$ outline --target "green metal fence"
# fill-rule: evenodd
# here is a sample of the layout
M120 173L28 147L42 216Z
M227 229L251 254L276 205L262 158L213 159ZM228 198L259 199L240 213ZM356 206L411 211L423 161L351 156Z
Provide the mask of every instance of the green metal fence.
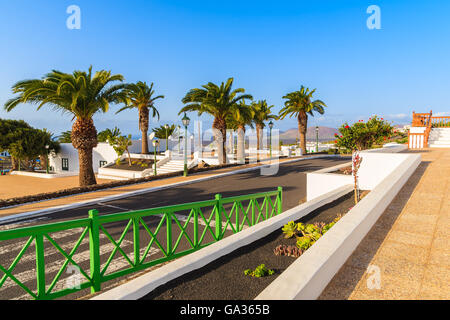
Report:
M225 198L218 195L212 200L99 216L98 210L90 210L88 218L2 231L0 233L0 249L5 241L26 239L26 243L7 268L0 263L0 291L8 277L34 299L55 299L90 287L92 293L100 291L102 283L191 253L222 239L228 230L234 233L240 232L243 228L252 226L282 212L282 188L278 187L276 191ZM34 242L36 285L28 286L14 276L13 271L24 255ZM84 280L74 288L54 289L69 264L77 267ZM82 230L80 236L71 250L64 249L53 239L51 234L79 228ZM45 272L47 268L45 252L49 249L49 244L66 259L54 277ZM73 257L86 237L89 247L89 266L83 270ZM101 264L100 235L107 238L114 248L104 263ZM125 228L117 241L107 230L106 224L126 222ZM108 273L108 269L117 253L125 259L128 265L120 270ZM120 247L127 234L132 235L133 253L131 257ZM148 254L153 245L161 251L161 257L148 260ZM153 229L143 220L150 217L158 221ZM180 243L183 238L188 244L188 249L180 250ZM141 231L149 238L149 243L143 243ZM187 213L184 223L177 213ZM188 235L188 224L194 230ZM208 218L207 208L212 208ZM165 227L165 234L158 234Z

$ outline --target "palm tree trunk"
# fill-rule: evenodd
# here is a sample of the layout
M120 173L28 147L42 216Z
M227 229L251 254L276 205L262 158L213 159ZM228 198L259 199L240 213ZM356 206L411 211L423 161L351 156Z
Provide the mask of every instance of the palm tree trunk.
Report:
M79 162L79 180L80 186L85 186L92 185L96 184L96 180L92 164L92 149L97 146L97 132L92 119L90 118L87 119L77 118L75 122L72 127L72 131L71 135L72 141L72 145L78 150Z
M306 154L307 153L306 148L306 143L307 123L307 114L304 112L300 112L298 115L298 121L299 141L299 146L302 150L302 154Z
M85 186L94 185L98 182L96 182L96 178L93 169L92 148L83 149L85 148L81 149L78 149L79 163L79 182L80 186Z
M147 136L149 125L149 111L147 107L142 107L144 108L139 108L139 129L141 130L142 134L142 142L141 153L144 154L149 154L148 145L148 136Z
M237 162L240 164L245 164L245 127L239 127L237 133L237 140L238 138L237 145Z
M215 117L213 124L213 130L217 148L219 164L225 164L227 160L226 155L226 123L224 119L219 118Z
M262 128L263 128L261 124L256 124L257 142L257 160L259 160L260 156L260 152L262 145Z

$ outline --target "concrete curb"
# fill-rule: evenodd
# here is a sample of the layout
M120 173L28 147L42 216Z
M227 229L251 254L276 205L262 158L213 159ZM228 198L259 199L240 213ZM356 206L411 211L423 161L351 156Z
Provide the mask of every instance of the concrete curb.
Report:
M331 229L308 250L284 271L281 275L256 297L256 300L308 300L317 299L325 288L363 239L420 164L422 155L410 155L398 165L396 169L382 181L361 201L351 210Z
M157 187L144 188L140 190L122 193L122 194L103 197L74 203L70 204L57 206L39 210L19 214L15 214L3 217L0 218L0 224L16 222L28 218L34 218L64 210L76 208L100 202L110 201L120 199L145 193L154 192L178 186L186 185L218 178L222 177L261 169L265 167L270 167L270 164L264 164L259 166L250 168L241 169L219 174L213 176L195 179L188 181L179 182ZM322 155L316 156L305 158L294 159L277 163L280 165L306 160L319 158L340 157L335 155ZM42 200L44 201L31 202L27 204L44 202L50 200ZM3 209L7 209L12 207L1 208ZM60 199L65 197L57 198L55 199ZM70 195L69 197L74 195Z
M338 199L352 191L352 185L342 187L306 203L293 208L281 214L238 233L225 238L198 251L178 259L155 270L90 299L93 300L134 300L139 299L158 287L185 274L205 266L213 261L257 240L277 230L290 221L297 220L326 204Z

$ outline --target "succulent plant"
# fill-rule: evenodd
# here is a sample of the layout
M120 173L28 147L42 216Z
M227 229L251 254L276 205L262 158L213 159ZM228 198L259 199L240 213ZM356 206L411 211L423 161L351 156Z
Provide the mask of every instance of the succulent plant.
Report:
M245 275L248 275L254 277L258 277L256 278L272 275L274 274L274 270L268 269L266 268L265 264L261 264L261 265L255 268L255 270L247 269L244 272Z
M304 252L300 249L298 247L289 245L290 246L282 245L278 245L274 250L274 254L278 256L288 256L297 258L298 257Z

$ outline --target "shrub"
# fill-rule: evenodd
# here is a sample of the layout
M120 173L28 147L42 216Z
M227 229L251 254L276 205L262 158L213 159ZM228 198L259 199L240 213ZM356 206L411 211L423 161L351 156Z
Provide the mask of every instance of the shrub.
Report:
M353 151L358 150L363 150L372 148L376 144L381 144L393 135L393 131L394 129L390 123L381 118L374 116L366 122L360 121L355 123L351 126L345 123L339 128L340 135L335 135L336 139L335 143L339 148L349 149Z

